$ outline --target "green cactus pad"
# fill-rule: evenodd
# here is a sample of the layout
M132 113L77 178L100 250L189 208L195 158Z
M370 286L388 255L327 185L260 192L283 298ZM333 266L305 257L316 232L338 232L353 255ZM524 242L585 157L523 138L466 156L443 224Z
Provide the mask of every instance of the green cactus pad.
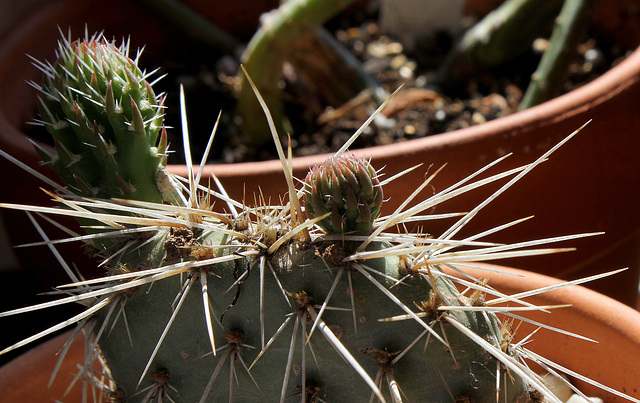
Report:
M468 398L475 402L495 402L495 371L499 364L491 355L439 316L436 305L459 305L458 292L451 282L441 277L436 280L438 290L436 299L430 281L419 275L407 277L399 287L396 282L404 276L398 257L370 260L361 264L332 263L324 256L332 243L289 250L292 262L266 258L275 275L261 272L260 265L255 257L212 265L205 270L209 305L216 318L213 322L217 353L213 356L204 317L201 273L196 269L181 280L176 276L159 281L141 289L123 304L127 319L113 320L113 315L101 325L112 330L101 337L100 346L118 385L133 402L143 401L147 391L162 389L155 374L168 372L173 390L164 387L164 393L176 401L192 402L203 401L211 402L300 401L304 390L306 401L367 401L372 394L371 388L328 339L329 331L372 379L380 378L379 388L389 403L395 381L407 402L449 401L451 396ZM449 316L489 341L497 334L496 347L503 342L497 319L492 315L488 321L480 312L450 311ZM500 401L512 402L527 389L522 380L515 376L509 379L506 391L500 391ZM165 337L139 386L138 382L164 332ZM390 319L408 315L401 306L408 307L423 319ZM376 242L368 250L380 250L391 246ZM265 308L263 318L260 312L261 298ZM314 326L315 319L322 312L321 320ZM397 298L397 305L387 293ZM103 309L102 321L108 311Z

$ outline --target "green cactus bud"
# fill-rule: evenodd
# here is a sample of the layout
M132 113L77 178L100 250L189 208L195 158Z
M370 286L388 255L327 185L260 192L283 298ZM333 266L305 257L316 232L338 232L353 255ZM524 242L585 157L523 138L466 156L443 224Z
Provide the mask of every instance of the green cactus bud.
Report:
M309 218L319 217L327 213L332 213L327 217L317 224L326 232L330 234L350 233L364 235L370 234L375 220L379 214L383 199L383 193L376 172L366 159L350 154L346 154L341 156L329 159L322 164L312 168L305 178L305 208Z
M50 163L66 183L80 183L84 185L72 188L74 192L93 197L117 197L160 202L161 196L155 183L158 170L163 168L165 157L157 153L156 143L163 125L162 108L162 97L159 101L147 80L147 76L128 55L128 44L117 46L99 34L92 37L74 41L61 39L54 64L38 64L45 74L41 89L41 120L45 127L54 138L58 157L48 156L46 160ZM93 193L87 193L87 189L94 189Z

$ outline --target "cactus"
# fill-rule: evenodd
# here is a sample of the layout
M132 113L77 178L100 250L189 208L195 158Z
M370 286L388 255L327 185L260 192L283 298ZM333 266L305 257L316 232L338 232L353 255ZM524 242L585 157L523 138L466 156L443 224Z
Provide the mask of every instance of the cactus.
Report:
M52 302L0 313L1 317L69 303L81 303L87 308L73 318L3 350L0 355L75 322L74 338L86 329L86 354L80 377L104 391L111 401L235 401L388 401L525 402L557 399L520 360L533 357L515 339L509 323L500 321L495 312L510 313L486 302L486 294L495 294L482 279L453 280L443 268L465 271L463 262L556 252L560 249L531 249L538 245L590 235L582 234L501 246L477 239L505 227L501 225L482 234L457 241L452 238L487 203L544 160L571 136L531 164L471 183L478 172L408 209L414 195L408 197L401 209L386 217L377 217L384 201L378 174L367 160L341 152L310 171L301 190L296 190L287 160L282 160L290 196L289 203L270 206L263 202L251 207L228 198L225 193L197 187L199 175L190 175L184 190L176 180L148 181L157 194L174 194L172 206L131 193L129 200L123 199L121 186L102 186L98 197L79 199L73 193L83 194L75 178L90 178L95 167L72 163L73 169L87 168L89 172L69 172L69 166L49 160L68 183L69 196L57 197L64 207L41 207L5 204L1 207L100 221L106 229L101 233L73 238L84 242L110 238L115 247L102 251L106 275L58 287L66 296ZM446 200L508 176L513 178L482 205L460 217L450 230L436 237L412 233L393 233L387 229L421 218L419 214ZM113 170L124 177L126 168L151 155L156 170L161 159L151 146L122 154L119 142L116 154L91 154L109 160L96 165L118 163ZM51 78L62 60L49 69L42 89L44 96L63 92ZM78 147L87 132L78 129L53 134ZM212 211L212 197L227 203L229 214ZM99 126L110 107L103 101L105 111L84 126ZM527 309L542 309L517 300L502 297ZM101 69L101 64L84 62L80 67ZM76 104L97 94L90 90ZM99 109L94 101L82 110ZM143 109L135 101L130 113ZM145 138L149 146L155 138L149 133ZM125 135L143 137L141 130ZM106 362L106 368L95 367L96 362ZM77 109L67 103L60 110ZM417 189L426 187L433 175ZM103 88L116 87L103 81ZM58 97L63 104L70 97Z

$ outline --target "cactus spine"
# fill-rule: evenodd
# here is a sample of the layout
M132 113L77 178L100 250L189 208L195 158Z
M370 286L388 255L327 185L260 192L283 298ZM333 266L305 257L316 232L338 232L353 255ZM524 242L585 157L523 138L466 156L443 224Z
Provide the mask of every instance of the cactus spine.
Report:
M57 140L58 154L49 154L48 160L67 182L70 197L61 198L70 209L6 205L2 207L68 215L101 222L108 230L83 239L109 238L113 244L104 254L106 275L60 288L70 295L52 303L0 313L0 317L71 302L85 303L87 310L65 323L89 330L88 352L81 376L106 390L111 401L235 401L401 401L514 402L536 401L535 389L552 402L558 399L519 361L525 350L513 341L509 323L503 323L485 304L485 294L491 291L481 279L460 282L467 290L462 294L442 269L473 258L508 257L511 250L561 239L542 240L520 245L496 245L471 239L453 241L453 234L478 211L464 217L439 239L419 234L396 234L384 230L409 221L438 203L489 182L517 174L512 182L547 158L555 148L527 167L493 176L483 183L467 184L466 180L400 213L378 218L383 201L382 186L372 165L364 159L349 154L336 156L310 171L301 190L289 189L296 196L283 205L249 207L205 188L199 198L193 181L185 192L179 186L167 193L173 181L155 181L167 150L163 140L155 147L160 117L153 92L121 50L96 37L87 42L62 42L59 61L49 68L43 87L43 121ZM228 204L230 213L216 213L210 209L212 196ZM78 201L74 193L86 195L77 183L100 189L89 196L100 196ZM181 194L172 205L160 203L160 194ZM142 159L147 170L140 178L130 172ZM115 178L122 178L134 188L123 201L124 189ZM94 368L94 360L101 354L109 368ZM532 255L557 251L552 249L533 249L521 252ZM82 155L78 163L69 163L73 155ZM81 163L84 158L97 160L91 164ZM99 181L106 169L107 184ZM102 152L114 144L116 152ZM31 338L5 350L25 345ZM458 246L472 249L456 253ZM64 90L74 82L76 90ZM102 380L105 370L111 381Z

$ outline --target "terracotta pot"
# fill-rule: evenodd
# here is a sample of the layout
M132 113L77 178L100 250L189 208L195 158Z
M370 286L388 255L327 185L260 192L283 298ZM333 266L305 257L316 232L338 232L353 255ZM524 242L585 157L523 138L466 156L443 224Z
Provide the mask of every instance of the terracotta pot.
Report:
M490 205L460 235L470 234L519 218L535 215L534 219L491 238L498 242L513 242L577 232L604 231L605 235L572 242L578 251L557 256L513 261L511 265L568 279L589 275L600 271L602 267L631 267L625 275L599 282L594 288L628 304L635 304L640 273L640 215L635 210L640 202L640 169L635 161L640 142L637 130L640 125L640 51L636 51L629 58L595 81L566 95L529 110L466 129L402 143L356 151L371 158L375 167L386 166L390 175L417 164L436 167L450 163L432 184L434 189L443 189L505 153L514 152L513 156L499 166L502 170L529 163L586 121L593 120L579 135L542 165ZM38 158L22 132L22 123L34 118L35 90L24 84L25 80L39 80L39 73L24 55L51 60L58 27L72 26L72 32L83 32L85 23L92 29L107 28L107 34L117 37L131 35L133 48L146 44L145 63L153 67L153 59L168 47L186 46L190 43L176 43L176 37L171 29L140 9L136 3L119 0L117 6L95 10L95 3L78 0L58 0L31 14L2 41L0 57L0 147L30 165L38 168ZM242 198L244 192L249 195L261 185L264 194L274 200L285 191L285 183L278 160L266 162L207 166L206 173L216 173L232 197ZM49 201L36 188L16 185L33 182L29 176L5 161L0 161L2 201L40 203ZM385 209L392 212L403 200L402 195L409 195L424 178L425 169L419 169L388 185L385 193L391 197ZM468 211L491 192L488 188L439 206L435 212ZM623 10L612 19L601 26L627 27L640 16L632 10L640 3L620 0ZM23 235L30 224L14 214L6 219L14 243L33 241L33 234ZM293 159L294 172L300 177L314 164L324 160L326 156ZM26 267L42 267L41 257L29 251L20 256ZM451 223L429 223L424 230L437 235ZM185 174L185 166L169 166L172 173ZM632 37L626 29L626 37L637 46L640 36Z
M555 309L552 313L524 314L532 319L597 340L598 344L573 338L544 329L536 333L528 348L561 365L636 398L640 398L640 360L640 312L603 295L579 286L574 286L526 300L540 305L573 304L570 308ZM0 387L3 401L12 402L20 401L37 402L61 398L71 378L70 374L77 372L75 365L82 362L83 343L75 343L59 372L59 378L49 390L46 386L52 369L57 359L55 355L66 339L67 333L31 350L0 368ZM491 274L490 284L502 292L511 294L552 285L561 282L556 279L533 273L493 266L502 270L507 270L516 275ZM572 380L586 395L600 397L609 403L626 401L585 383ZM76 386L64 401L68 403L80 402L80 388ZM523 322L516 335L521 339L536 327ZM486 272L472 271L474 276L486 276Z
M67 386L72 382L77 371L76 365L83 362L84 345L80 339L74 342L56 377L50 388L47 387L58 359L57 354L71 335L69 331L31 349L17 358L0 367L0 390L4 391L0 401L7 402L23 401L28 402L47 402L56 399L69 403L76 402L82 402L81 388L76 387L65 397Z

